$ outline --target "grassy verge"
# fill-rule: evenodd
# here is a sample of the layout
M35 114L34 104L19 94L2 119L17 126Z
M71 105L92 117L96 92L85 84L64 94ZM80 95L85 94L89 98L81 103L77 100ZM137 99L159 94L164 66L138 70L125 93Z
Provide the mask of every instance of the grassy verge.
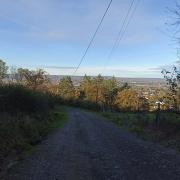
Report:
M97 113L100 115L106 118L107 120L112 122L116 124L117 126L122 128L130 132L135 134L145 140L148 140L153 142L157 142L165 146L173 148L179 151L180 151L180 118L179 114L174 113L170 112L161 112L160 115L158 127L155 120L156 118L156 113L146 112L139 113L137 112L113 113L108 113L104 112L106 113Z
M58 106L54 109L53 114L53 119L49 125L47 129L47 132L46 133L50 132L56 129L62 128L67 121L68 119L67 113L66 115L65 111L65 107L62 107Z
M23 115L17 114L16 116L7 114L1 114L1 119L2 123L0 123L0 174L6 171L7 167L11 165L13 163L12 162L20 160L31 153L31 151L36 144L40 143L43 138L49 133L53 131L58 128L61 128L65 124L68 119L63 107L56 107L50 111L45 117L41 116L40 117L36 116Z

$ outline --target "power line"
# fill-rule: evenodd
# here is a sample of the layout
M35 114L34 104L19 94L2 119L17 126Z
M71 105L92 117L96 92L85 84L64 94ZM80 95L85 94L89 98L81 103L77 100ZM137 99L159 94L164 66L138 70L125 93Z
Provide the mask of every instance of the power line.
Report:
M129 25L132 19L134 14L135 14L137 8L140 1L141 0L137 0L137 1L133 10L128 21L128 23L127 23L125 28L120 38L119 39L117 46L118 46L118 45L124 36Z
M105 65L103 69L103 73L104 71L105 70L107 65L111 58L113 53L118 46L120 42L123 38L126 31L132 19L135 12L140 1L140 0L137 1L134 7L134 9L133 7L134 3L135 3L135 0L132 0L132 1L125 17L123 23L119 32L118 33L117 37L113 46L109 54ZM133 9L133 11L132 12L131 14L132 7Z
M80 61L73 74L75 74L79 68L83 61L91 45L94 40L99 29L108 11L112 3L112 0L110 0L110 1L105 11L105 12L102 17L100 22L97 27L97 28L90 41L83 55L80 60Z
M112 48L108 56L107 60L103 69L103 73L104 71L105 70L107 65L111 58L114 51L117 46L118 43L121 36L122 30L123 32L124 27L126 24L126 22L128 18L132 8L135 1L136 0L132 0L132 1L128 9L127 14L126 14L121 27L119 32L118 33Z
M118 43L120 37L125 25L126 25L126 22L129 16L131 10L135 1L136 0L132 0L132 1L126 15L123 21L123 23L121 27L119 32L118 33L117 37L113 46L108 57L109 58L110 58L113 52L116 47L116 46Z

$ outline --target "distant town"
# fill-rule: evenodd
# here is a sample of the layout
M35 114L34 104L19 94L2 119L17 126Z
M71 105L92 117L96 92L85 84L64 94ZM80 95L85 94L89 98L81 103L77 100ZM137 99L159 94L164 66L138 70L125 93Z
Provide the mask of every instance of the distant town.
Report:
M165 79L161 78L130 78L120 77L116 77L116 80L121 84L127 83L131 86L143 87L144 86L157 87L161 87L166 85L166 83ZM71 76L71 78L73 82L74 86L79 86L80 83L83 78L83 76ZM49 75L49 77L51 80L51 81L56 83L61 79L66 76L62 75ZM113 78L110 76L106 76L103 78L108 79Z

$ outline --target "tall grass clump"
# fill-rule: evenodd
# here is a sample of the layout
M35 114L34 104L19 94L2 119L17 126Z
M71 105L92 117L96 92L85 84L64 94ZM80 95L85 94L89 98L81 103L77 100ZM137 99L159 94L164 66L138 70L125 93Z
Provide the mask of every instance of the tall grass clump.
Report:
M5 84L0 86L0 170L3 163L3 160L12 154L16 155L19 154L41 140L43 136L47 133L48 129L51 125L54 118L54 108L57 102L57 98L48 93L39 92L23 86L15 84Z

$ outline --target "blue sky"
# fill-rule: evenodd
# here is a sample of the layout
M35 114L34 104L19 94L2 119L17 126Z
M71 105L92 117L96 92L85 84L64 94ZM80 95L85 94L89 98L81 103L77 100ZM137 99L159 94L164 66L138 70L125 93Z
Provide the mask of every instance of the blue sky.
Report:
M79 61L110 0L0 0L1 5L0 10L0 58L6 61L9 66L14 65L18 67L24 67L37 68L36 65L44 67L49 74L62 74L71 75L74 69L59 69L58 67L73 67L78 65ZM86 57L76 75L96 75L100 73L104 75L112 75L124 77L161 77L161 68L172 64L177 61L176 52L177 44L168 36L172 34L165 23L170 21L171 14L167 12L167 7L171 9L175 8L175 1L171 0L141 0L130 24L128 27L124 37L115 51L105 70L103 70L106 63L108 54L113 45L118 32L122 24L124 17L132 0L113 0L112 5L92 45ZM47 68L54 66L58 68Z

